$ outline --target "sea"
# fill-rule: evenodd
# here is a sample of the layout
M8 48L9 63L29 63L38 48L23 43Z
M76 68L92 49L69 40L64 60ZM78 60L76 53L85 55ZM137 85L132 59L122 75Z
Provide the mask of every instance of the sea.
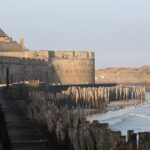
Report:
M148 131L150 132L150 92L147 92L145 96L145 100L144 104L141 104L137 106L132 106L119 110L114 111L110 111L106 113L102 114L97 114L90 116L87 117L87 120L91 122L94 120L99 120L100 123L109 123L109 128L113 131L121 131L122 135L127 135L127 131L130 130L134 130L135 133L141 132Z

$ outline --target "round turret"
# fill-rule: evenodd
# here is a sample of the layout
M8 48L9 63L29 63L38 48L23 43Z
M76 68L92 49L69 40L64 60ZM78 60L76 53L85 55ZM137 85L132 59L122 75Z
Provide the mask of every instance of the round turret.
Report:
M69 51L71 52L66 51L64 52L60 51L56 51L54 55L54 59L53 57L51 61L53 67L53 71L54 75L53 76L56 85L57 84L91 84L95 83L95 64L94 53L92 52L79 51L77 52Z

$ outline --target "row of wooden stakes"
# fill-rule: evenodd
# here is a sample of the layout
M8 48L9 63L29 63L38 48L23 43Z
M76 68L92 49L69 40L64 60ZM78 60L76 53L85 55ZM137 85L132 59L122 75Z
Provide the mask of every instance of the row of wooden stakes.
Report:
M94 88L88 87L90 88L84 88L78 87L72 86L74 87L70 87L66 90L59 92L53 92L37 91L34 89L29 91L29 99L32 99L36 97L41 97L41 98L54 103L59 107L63 106L62 107L67 105L70 108L75 108L79 107L83 108L102 109L106 108L108 104L112 101L119 101L119 100L123 101L127 101L132 99L137 100L141 100L142 103L145 99L145 87L141 86L131 86L129 87L125 86L105 87L101 87L97 88L93 87Z

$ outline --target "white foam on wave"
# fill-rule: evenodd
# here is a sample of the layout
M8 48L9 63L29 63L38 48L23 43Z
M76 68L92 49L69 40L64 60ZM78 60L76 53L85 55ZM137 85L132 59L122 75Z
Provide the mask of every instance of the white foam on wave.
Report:
M121 117L112 117L112 118L104 120L99 121L101 122L104 123L109 123L109 125L114 125L123 121L123 118Z
M95 114L91 116L87 116L86 119L91 122L94 120L99 120L100 122L104 122L105 120L105 123L107 119L107 121L112 120L116 118L119 118L120 116L120 118L126 114L127 114L127 112L132 110L134 107L135 106L133 106L123 109L114 111L110 111L106 113L102 114Z
M131 106L127 108L121 110L111 111L108 112L104 114L98 114L87 117L87 121L88 120L92 122L92 120L98 120L103 123L109 123L109 126L112 130L117 131L121 131L123 135L125 135L127 134L127 130L134 130L135 132L139 132L150 131L150 125L149 127L150 121L150 93L146 93L146 101L144 105L140 105L135 107L133 106Z
M133 113L129 114L129 116L142 117L140 118L150 119L150 116L149 116L142 114L138 114Z

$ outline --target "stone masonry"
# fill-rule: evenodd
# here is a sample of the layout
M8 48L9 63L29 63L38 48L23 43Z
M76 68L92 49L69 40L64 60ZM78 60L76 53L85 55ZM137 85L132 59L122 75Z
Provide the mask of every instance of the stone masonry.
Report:
M12 83L24 81L34 80L38 80L41 82L47 82L53 84L90 84L95 82L95 63L94 52L82 51L52 51L44 50L36 51L32 51L25 49L19 44L15 42L10 38L0 29L0 84L6 83L6 68L9 68L10 73L9 77L10 82Z

